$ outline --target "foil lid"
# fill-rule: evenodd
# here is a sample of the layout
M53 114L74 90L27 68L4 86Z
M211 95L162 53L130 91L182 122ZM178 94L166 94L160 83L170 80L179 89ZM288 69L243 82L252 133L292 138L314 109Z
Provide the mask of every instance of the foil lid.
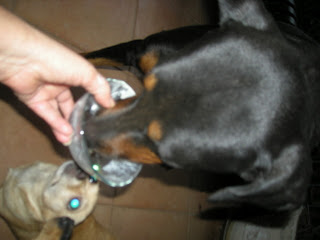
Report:
M87 93L80 98L76 103L70 118L70 122L74 130L71 146L70 144L69 148L72 156L77 164L85 171L93 177L112 187L122 187L131 183L138 175L142 168L142 164L132 162L122 159L116 159L108 160L100 156L90 154L90 150L87 145L85 137L85 133L83 129L83 125L86 119L91 116L92 117L96 115L102 107L95 101L93 96ZM111 95L114 100L120 100L132 97L136 95L135 91L128 85L125 81L111 78L106 78L110 85L111 89Z

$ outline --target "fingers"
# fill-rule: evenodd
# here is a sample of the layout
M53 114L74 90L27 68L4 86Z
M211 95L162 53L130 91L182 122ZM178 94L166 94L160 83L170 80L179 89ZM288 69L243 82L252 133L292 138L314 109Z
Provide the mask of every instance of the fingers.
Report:
M53 133L57 140L65 146L69 146L71 144L72 140L72 134L68 135L65 134L60 132L53 129L53 131L52 129Z
M72 130L69 129L70 125L66 120L69 120L71 114L73 110L74 104L73 97L70 90L68 89L58 95L56 99L57 102L57 106L43 106L42 107L41 111L46 111L46 114L42 116L38 113L40 117L41 117L50 125L53 130L53 132L57 139L59 141L65 145L70 145L72 138ZM98 74L95 81L88 81L83 84L83 87L94 96L97 102L102 106L106 108L112 108L115 104L114 100L111 97L110 91L110 87L108 83L105 78ZM60 113L61 112L64 117L64 120ZM42 109L46 107L47 109L48 110ZM47 108L52 108L50 110Z
M0 49L6 58L9 67L3 64L0 67L2 72L1 81L12 88L21 101L27 104L30 108L50 125L55 135L59 141L65 144L71 141L72 128L67 120L71 114L74 103L70 91L65 91L60 87L73 86L82 86L95 97L96 101L101 105L106 108L114 106L114 101L111 97L109 84L104 79L95 69L91 64L74 52L27 24L8 12L0 8L0 26L6 33L2 38L0 42Z
M57 97L58 108L59 108L65 119L69 120L71 114L73 110L74 104L73 96L72 95L70 90L68 89L67 89L64 91L59 95Z
M43 80L47 82L52 83L61 84L71 86L80 86L84 88L95 97L96 101L105 108L109 108L114 106L114 101L111 97L109 85L103 76L97 72L93 65L92 65L82 57L69 49L59 45L57 43L51 44L55 45L50 49L55 49L55 51L51 50L50 52L47 52L45 56L40 56L40 63L42 67L38 68L41 73L40 75ZM47 71L43 71L43 69L47 69ZM54 61L51 59L57 59Z
M65 119L64 119L59 110L57 102L53 103L54 102L49 102L45 101L43 102L39 102L32 104L29 105L30 108L43 119L49 124L52 129L55 136L56 136L57 140L66 145L70 144L73 131L72 127L69 122Z
M106 108L114 106L114 102L111 97L109 84L105 81L104 77L99 74L92 64L76 53L39 32L35 31L37 44L32 43L34 49L35 49L42 54L35 55L33 50L28 53L33 62L31 62L37 66L32 69L36 69L40 79L45 83L68 85L69 86L80 86L84 88L93 95L99 104Z
M99 74L98 73L96 80L94 81L87 81L83 83L83 87L94 96L97 102L102 106L106 108L110 108L114 106L115 104L114 100L111 97L111 90L109 85L105 78Z

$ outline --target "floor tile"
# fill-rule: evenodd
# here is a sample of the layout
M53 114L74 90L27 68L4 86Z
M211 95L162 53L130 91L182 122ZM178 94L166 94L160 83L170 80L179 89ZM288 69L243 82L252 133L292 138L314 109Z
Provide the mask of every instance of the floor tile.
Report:
M0 182L2 182L7 174L8 168L12 168L38 161L60 164L65 160L63 156L67 156L67 149L57 142L47 124L39 118L24 105L13 96L8 89L3 86L0 86L0 94L2 101L0 101L0 111L3 115L0 119L1 132L0 143L0 169Z
M207 23L207 19L208 18L204 17L202 1L190 0L187 1L183 0L165 0L161 1L153 0L139 0L138 10L137 15L137 20L134 38L143 38L153 33L165 30L171 29L188 25L192 25L201 24Z
M15 240L15 237L14 237L6 223L0 218L0 235L1 239L10 240Z
M15 13L42 30L46 31L83 50L92 50L112 45L120 42L127 41L132 39L136 15L136 0L94 0L90 1L84 0L54 1L43 1L31 0L25 1L21 0L17 0L15 9Z
M112 205L113 203L113 199L116 193L116 192L115 188L113 188L101 182L100 183L99 197L97 203L99 204L103 204Z
M119 237L119 240L143 240L187 240L188 219L187 215L167 212L157 211L151 211L141 210L126 208L122 208L114 207L113 211L112 228L117 236Z
M221 185L222 180L213 174L212 173L204 172L193 172L191 175L189 184L190 188L189 189L189 209L191 214L195 214L217 206L217 204L210 203L207 198L215 191L219 188L218 185Z
M9 10L10 11L13 9L15 2L14 0L0 0L0 5L5 8Z
M113 207L110 205L97 204L94 210L93 214L97 221L104 226L110 228L111 226L112 215L112 211Z
M190 214L194 214L199 213L214 206L214 204L210 204L207 199L209 195L208 193L202 192L192 189L190 189L189 192L188 196L189 202L189 208Z
M188 196L187 176L182 171L174 170L167 170L157 166L152 167L144 166L144 168L140 175L132 184L125 188L118 189L114 200L114 205L118 206L122 206L140 208L157 209L175 211L188 212L189 205Z
M137 20L134 38L143 38L153 33L161 31L178 27L183 25L183 20L181 17L183 11L181 5L179 6L172 7L172 3L173 4L177 2L170 0L159 1L155 0L139 0L139 6L137 14Z
M219 221L209 220L202 220L200 219L196 216L190 216L190 224L189 229L188 240L219 240L220 238L220 234L222 229L223 223Z
M207 1L189 0L175 0L178 2L183 5L183 24L186 25L209 24L209 19L208 14L212 12L207 7Z

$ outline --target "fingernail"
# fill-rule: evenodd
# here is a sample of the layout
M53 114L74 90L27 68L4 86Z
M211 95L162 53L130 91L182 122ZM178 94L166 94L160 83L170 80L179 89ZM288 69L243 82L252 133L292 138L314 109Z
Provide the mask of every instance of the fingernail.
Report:
M109 107L112 108L115 106L115 102L112 98L109 102Z
M105 103L105 107L111 108L115 106L115 102L113 98L112 100L111 94L110 92L110 96ZM102 75L98 75L98 83L102 85L108 84L106 80ZM110 86L109 87L110 90L108 91L111 91Z
M99 74L98 77L97 82L98 80L98 84L103 85L101 84L105 84L106 80L104 76L103 78L103 76Z
M71 145L73 137L73 133L69 138L70 139L66 142L62 143L65 147L66 145L66 147Z
M71 140L62 144L65 145L63 146L67 147L71 145L72 141Z
M63 124L61 128L61 129L63 133L63 134L68 135L72 135L73 131L72 126L68 123L64 124Z
M67 125L63 125L61 128L63 136L63 140L62 144L65 146L69 146L71 144L73 136L73 127L72 129L71 125L65 124Z

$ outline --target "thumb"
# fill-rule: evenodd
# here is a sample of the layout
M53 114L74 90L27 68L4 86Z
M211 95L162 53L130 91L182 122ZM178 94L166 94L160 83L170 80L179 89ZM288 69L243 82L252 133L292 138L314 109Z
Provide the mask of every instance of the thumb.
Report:
M106 108L110 108L114 106L116 102L112 99L110 86L109 84L102 75L98 73L95 81L88 81L84 82L83 87L90 93L94 96L96 101L102 106Z

